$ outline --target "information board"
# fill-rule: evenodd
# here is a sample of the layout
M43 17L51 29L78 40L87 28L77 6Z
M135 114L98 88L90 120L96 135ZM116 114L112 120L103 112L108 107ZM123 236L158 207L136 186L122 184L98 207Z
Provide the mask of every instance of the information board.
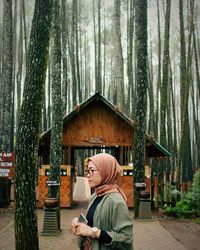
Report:
M9 177L13 178L14 176L14 152L0 152L0 177Z

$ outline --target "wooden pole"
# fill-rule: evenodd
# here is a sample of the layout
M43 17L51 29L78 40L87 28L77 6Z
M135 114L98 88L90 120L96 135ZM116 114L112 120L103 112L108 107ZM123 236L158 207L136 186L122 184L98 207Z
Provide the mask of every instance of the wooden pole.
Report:
M158 193L159 195L158 188L158 176L154 176L154 195L155 209L158 210Z

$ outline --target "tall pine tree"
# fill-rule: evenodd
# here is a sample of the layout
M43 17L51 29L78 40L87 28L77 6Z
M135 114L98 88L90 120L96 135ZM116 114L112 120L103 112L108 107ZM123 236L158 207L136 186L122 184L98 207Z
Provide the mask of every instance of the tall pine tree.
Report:
M134 181L135 183L140 182L144 182L144 175L145 153L145 146L146 124L146 112L147 100L146 102L147 82L148 78L147 77L147 0L137 0L135 10L136 15L135 16L136 38L136 58L137 62L136 69L136 83L137 87L136 108L136 124L134 132ZM135 196L134 194L135 199L134 203L135 211L135 217L139 216L138 215L138 205L137 192L135 187Z
M36 192L35 188L37 172L37 160L39 140L39 130L41 119L43 97L48 55L52 6L52 0L36 0L31 32L27 69L24 86L24 92L23 101L20 113L16 142L15 183L15 234L16 250L24 250L26 249L39 250L39 244L37 222L36 199Z

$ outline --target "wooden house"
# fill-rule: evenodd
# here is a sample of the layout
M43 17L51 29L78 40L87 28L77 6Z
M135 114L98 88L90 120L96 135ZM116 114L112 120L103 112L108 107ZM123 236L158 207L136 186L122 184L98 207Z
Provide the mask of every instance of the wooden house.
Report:
M79 105L76 106L72 112L71 112L63 118L63 130L62 145L63 155L62 162L63 166L70 168L72 174L74 171L75 161L76 161L74 152L79 149L87 150L90 151L91 156L94 149L108 151L117 159L121 166L124 166L124 172L122 172L121 184L123 189L131 191L130 198L129 206L131 206L133 195L132 191L133 189L133 171L131 171L133 159L132 158L134 146L134 121L130 119L108 100L100 94L96 93L88 99ZM150 136L146 135L145 165L149 167L149 159L152 157L157 157L170 156L170 153L159 144L155 139ZM42 134L40 138L39 155L41 157L42 165L48 165L50 157L50 145L51 129ZM72 190L67 191L69 198L66 206L70 206L73 198L72 195ZM67 187L72 188L72 178L70 173ZM129 179L124 178L129 176Z

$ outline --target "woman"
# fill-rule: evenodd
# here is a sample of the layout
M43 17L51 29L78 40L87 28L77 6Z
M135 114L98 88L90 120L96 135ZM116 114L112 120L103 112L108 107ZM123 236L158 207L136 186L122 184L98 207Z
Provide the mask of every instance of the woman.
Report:
M121 188L117 185L120 175L121 169L116 159L108 154L102 153L93 156L89 158L87 175L89 184L95 191L91 197L87 211L87 217L88 222L87 224L79 222L77 217L72 220L72 230L75 235L79 236L78 242L80 249L91 249L95 250L114 249L120 249L133 250L133 228L132 219L130 218L128 209L126 205L126 198Z

